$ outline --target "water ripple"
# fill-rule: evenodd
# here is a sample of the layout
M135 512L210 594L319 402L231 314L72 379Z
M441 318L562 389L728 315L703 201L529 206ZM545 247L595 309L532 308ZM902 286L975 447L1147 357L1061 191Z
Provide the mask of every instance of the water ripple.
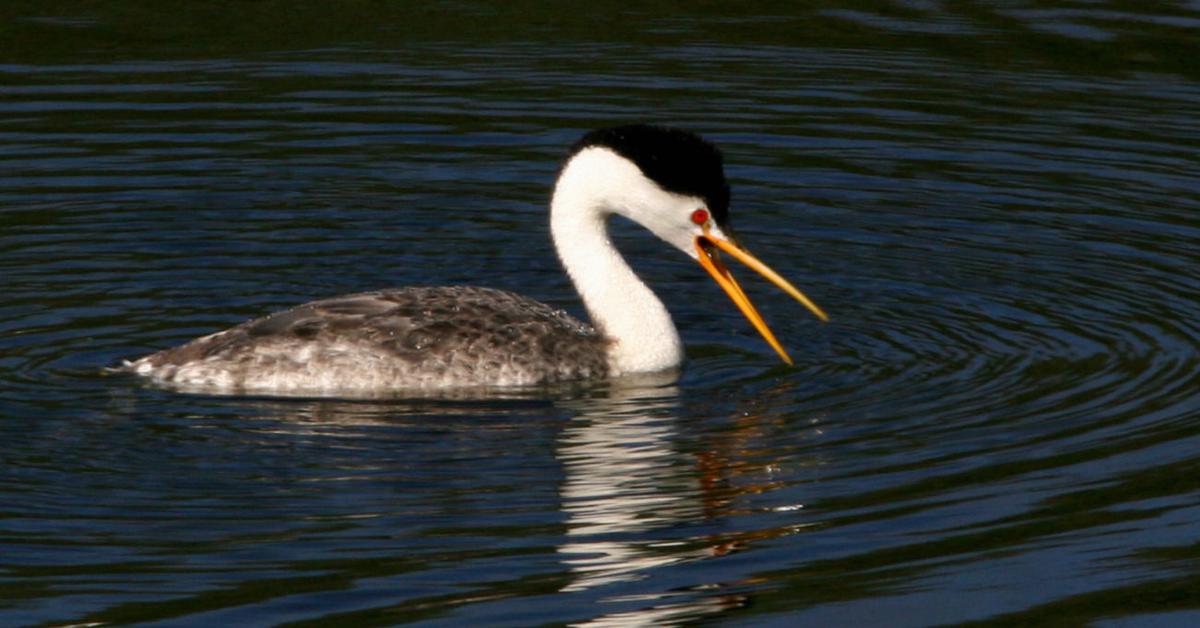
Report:
M515 623L689 621L723 613L752 623L783 611L814 624L847 623L829 609L892 617L893 602L927 610L921 623L965 621L985 612L1054 623L1053 606L1093 603L1090 591L1126 593L1194 558L1200 348L1195 105L1200 95L1187 59L1196 13L1186 7L1152 16L1109 3L1074 9L943 7L935 3L864 2L854 10L813 8L802 17L631 18L676 45L480 40L362 44L182 61L77 60L0 64L0 197L6 221L0 235L0 403L5 585L22 601L12 623L166 620L264 621L512 616ZM734 220L747 244L832 313L826 326L744 271L746 287L798 362L784 367L694 265L633 228L616 227L623 249L672 309L688 344L690 363L678 384L586 387L484 400L329 401L178 396L100 374L100 367L314 297L409 283L477 283L512 289L580 312L546 239L545 199L563 149L587 126L648 116L702 129L724 148L734 189ZM113 18L99 7L95 18L39 21L28 28L100 29ZM1180 48L1173 61L1138 30L1156 28Z

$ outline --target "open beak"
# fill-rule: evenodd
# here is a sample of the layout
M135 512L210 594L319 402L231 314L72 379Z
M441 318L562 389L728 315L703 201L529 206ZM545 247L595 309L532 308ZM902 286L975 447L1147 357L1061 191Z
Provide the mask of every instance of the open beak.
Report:
M787 364L792 365L793 361L784 349L720 258L714 247L719 248L760 274L793 297L824 322L829 320L825 312L789 282L762 262L732 242L707 234L696 237L695 243L699 256L699 262L728 295L735 304L771 346Z

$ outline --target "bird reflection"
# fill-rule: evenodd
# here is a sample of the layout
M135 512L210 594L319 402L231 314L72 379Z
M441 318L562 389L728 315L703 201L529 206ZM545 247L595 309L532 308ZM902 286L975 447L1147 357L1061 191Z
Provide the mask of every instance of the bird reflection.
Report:
M611 387L606 396L571 403L577 414L560 434L557 454L566 474L560 491L568 529L558 552L574 577L561 590L573 592L644 578L654 570L677 563L708 558L728 551L724 544L655 533L708 519L711 503L704 493L713 483L695 457L678 450L679 399L676 386L641 386ZM699 596L666 592L648 597L655 603L637 610L600 616L582 625L663 625L724 610L741 603L734 596Z
M798 532L808 525L788 515L782 525L745 527L730 519L746 506L741 496L777 489L772 473L779 451L770 444L795 392L756 389L753 400L685 412L671 373L662 380L644 379L576 390L554 400L541 396L481 400L444 399L338 402L326 400L242 400L238 407L253 406L264 420L236 421L238 441L304 444L310 459L301 476L331 482L351 481L373 501L338 499L321 505L323 518L343 516L367 528L400 529L420 535L431 514L450 517L459 535L493 535L494 514L504 508L494 499L554 477L528 471L530 464L542 465L552 453L562 471L557 502L538 502L526 514L565 521L563 533L529 541L541 550L553 542L560 566L553 576L561 593L601 602L593 617L575 625L600 626L676 625L720 614L747 604L747 594L723 591L754 577L736 568L698 581L696 569L674 570L674 566L720 557L765 540ZM683 423L705 416L727 416L720 431L683 430ZM512 583L497 581L469 594L513 595ZM482 495L475 510L462 508L463 485ZM281 457L270 478L298 472ZM487 558L476 558L461 566L463 570L489 569ZM500 450L507 457L493 466L479 461L493 459ZM496 477L494 472L514 473L520 481ZM402 496L389 492L392 484L405 488ZM227 420L214 420L213 427L230 426ZM560 424L564 409L570 418Z
M697 518L704 513L699 484L693 468L675 449L677 389L667 388L614 389L611 397L579 403L579 413L563 431L559 440L558 455L566 475L561 491L563 508L568 517L567 542L558 549L577 577L565 589L576 590L627 579L654 567L683 560L687 557L674 552L655 552L652 542L625 538L634 534Z

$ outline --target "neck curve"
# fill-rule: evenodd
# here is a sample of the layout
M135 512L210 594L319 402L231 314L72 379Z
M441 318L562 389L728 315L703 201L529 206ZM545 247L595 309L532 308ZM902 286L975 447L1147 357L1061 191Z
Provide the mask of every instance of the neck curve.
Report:
M613 172L613 165L606 152L584 151L570 160L561 173L551 203L551 235L561 262L581 297L596 329L609 339L608 357L611 375L659 371L677 367L682 363L684 355L678 332L665 306L637 276L610 241L606 219L615 211L604 202L615 184L619 190L622 176L641 176L640 173Z

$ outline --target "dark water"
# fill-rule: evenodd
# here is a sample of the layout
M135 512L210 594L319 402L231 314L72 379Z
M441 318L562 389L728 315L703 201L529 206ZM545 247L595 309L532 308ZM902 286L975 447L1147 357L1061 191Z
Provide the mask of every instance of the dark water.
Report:
M1200 2L863 2L641 8L597 3L569 10L519 4L282 3L5 2L0 18L0 624L341 625L667 625L697 621L739 625L925 625L962 622L1116 626L1200 624ZM183 396L100 374L101 367L315 297L414 283L474 283L512 289L579 312L549 248L544 215L549 186L564 148L589 127L632 120L668 122L702 131L725 149L742 239L833 314L824 326L765 284L740 275L798 364L784 368L698 268L631 226L617 228L624 249L672 310L689 346L690 365L678 383L463 400L343 401Z

